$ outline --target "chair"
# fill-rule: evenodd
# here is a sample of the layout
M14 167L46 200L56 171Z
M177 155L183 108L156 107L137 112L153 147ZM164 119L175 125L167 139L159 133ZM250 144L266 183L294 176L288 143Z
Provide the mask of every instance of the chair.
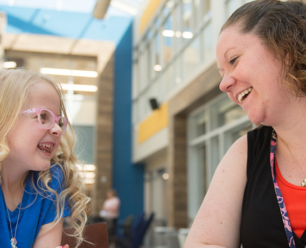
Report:
M123 223L124 224L118 225L119 230L118 231L118 236L124 237L129 236L132 234L132 229L134 221L134 216L132 215L130 215L126 217Z
M154 217L153 213L150 215L148 219L145 219L145 214L143 213L138 219L134 225L133 225L131 234L130 235L126 235L119 237L116 241L116 247L121 248L138 248L140 247L142 243L147 230Z
M151 213L148 219L145 219L142 224L140 228L141 229L136 229L134 232L133 243L131 247L132 248L139 248L141 245L143 241L145 235L154 217L154 213Z
M108 248L108 234L107 227L106 223L102 222L101 223L97 223L89 225L86 225L84 231L84 237L87 242L83 241L79 247L80 248ZM68 244L70 248L74 248L76 245L76 238L74 237L68 236L74 233L74 229L72 228L63 229L61 245Z

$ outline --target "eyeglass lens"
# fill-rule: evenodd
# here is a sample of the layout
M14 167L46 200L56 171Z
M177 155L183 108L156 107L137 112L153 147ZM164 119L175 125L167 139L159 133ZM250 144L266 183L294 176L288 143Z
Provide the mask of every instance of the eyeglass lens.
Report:
M50 111L46 110L41 110L40 115L40 121L43 126L48 129L52 128L53 122L54 124L54 119L53 115ZM63 130L64 128L64 119L62 118L60 118L58 122L59 127Z

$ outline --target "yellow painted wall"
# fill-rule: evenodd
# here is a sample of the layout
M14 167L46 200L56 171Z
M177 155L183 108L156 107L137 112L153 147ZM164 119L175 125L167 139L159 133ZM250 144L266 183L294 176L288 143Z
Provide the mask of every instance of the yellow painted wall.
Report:
M155 110L154 111L150 116L139 125L138 132L138 143L142 143L143 142L149 138L162 129L168 126L168 103L163 103L165 104L161 105L159 109Z
M144 31L152 17L155 12L159 6L162 2L164 0L151 0L148 5L146 9L144 11L142 16L140 20L140 33L142 33Z

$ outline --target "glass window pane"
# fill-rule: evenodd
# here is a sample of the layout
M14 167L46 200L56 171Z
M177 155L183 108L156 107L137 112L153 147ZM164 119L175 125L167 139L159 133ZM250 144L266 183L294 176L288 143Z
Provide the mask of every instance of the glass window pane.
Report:
M189 140L191 140L203 135L204 134L208 131L208 122L207 113L204 109L203 111L201 111L195 115L191 117L190 121L190 125L189 132L190 130L189 136Z
M154 25L156 29L159 29L161 24L161 22L160 17L157 17L154 22Z
M144 99L145 103L144 106L145 104L144 109L144 116L145 118L149 115L152 110L151 109L150 101L149 101L151 97L149 88L144 94Z
M151 52L150 43L149 43L146 49L146 58L145 56L146 62L146 79L147 83L145 84L149 84L151 80L151 76L152 70L151 71L152 66L151 61L152 63L151 55L152 57Z
M195 22L194 25L195 29L198 26L202 18L200 17L202 16L201 11L201 1L204 1L202 0L193 0L193 6L194 10L193 8L194 22Z
M174 23L174 28L175 34L174 32L175 38L175 51L177 52L180 47L182 43L182 29L183 31L182 24L182 2L179 2L176 7L174 13L174 20L173 25Z
M175 71L174 72L174 82L173 80L174 88L176 88L182 81L182 72L181 68L182 58L180 55L174 62Z
M142 74L141 81L141 90L144 90L148 84L149 79L148 81L147 65L147 55L148 51L146 50L142 53L141 58L141 76Z
M156 98L159 104L160 102L158 99L158 93L159 95L158 90L158 86L156 82L155 82L151 84L149 89L149 93L148 95L149 99L154 98Z
M94 133L95 129L94 126L85 126L73 125L73 128L76 134L78 141L76 144L75 151L77 155L78 153L78 159L85 162L85 164L93 164L95 163L94 158L94 150L95 152L94 145Z
M209 13L211 8L210 4L210 0L201 0L202 4L202 18L204 19L208 13Z
M200 54L200 40L198 36L188 47L187 46L183 53L183 75L184 79L185 79L189 78L198 67L199 66L201 61Z
M183 0L183 30L182 37L183 37L185 41L192 38L193 37L192 28L192 0Z
M175 3L174 0L168 0L165 5L163 9L163 15L166 16L170 13L173 8Z
M170 64L164 73L165 87L166 85L165 90L166 96L170 93L172 89L173 75L173 64Z
M150 43L149 47L150 51L150 59L149 64L150 76L150 80L151 82L154 78L155 74L154 68L155 62L155 52L154 45L154 41L153 39Z
M211 182L212 178L217 167L220 161L220 157L219 153L220 149L219 148L219 136L217 136L211 139L211 152L210 157L211 155L210 164L210 168L209 183Z
M213 38L212 32L213 34L212 25L210 21L204 28L202 33L203 37L203 42L204 63L208 63L212 61L214 59L215 55L215 53L213 47Z
M218 128L219 127L230 123L246 115L246 114L241 107L233 102L227 97L225 97L225 98L219 101L214 105L211 108L211 123L212 129Z
M135 61L133 67L133 97L136 97L139 91L139 80L138 75L139 77L138 61Z
M163 65L167 64L170 60L173 55L173 39L174 33L172 19L172 15L170 15L166 20L163 26L162 37L163 35L163 54L164 58L163 61Z
M158 77L155 83L156 85L158 94L157 95L158 102L161 103L164 101L164 96L163 87L164 87L161 75L160 77Z
M161 98L161 102L164 102L167 92L166 74L167 73L163 73L159 78L159 87L160 91L159 93Z
M189 149L189 154L188 173L188 213L189 221L192 223L200 207L204 197L207 189L206 184L207 186L207 177L206 173L207 163L207 148L205 144Z
M134 101L133 104L133 124L137 124L138 122L138 111L137 106L138 108L137 103L137 101Z
M161 52L160 46L161 48L160 43L160 36L158 32L155 36L154 41L154 64L153 68L155 72L155 75L161 71L162 69L161 65L160 50Z
M239 138L246 134L253 129L252 123L249 120L248 122L239 126L234 128L235 129L229 130L229 131L225 133L225 137L224 148L226 152L234 142Z

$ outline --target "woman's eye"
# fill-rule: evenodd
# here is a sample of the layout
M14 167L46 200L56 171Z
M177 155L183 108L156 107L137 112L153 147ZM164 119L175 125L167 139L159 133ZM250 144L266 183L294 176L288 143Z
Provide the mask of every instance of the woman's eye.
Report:
M236 61L238 58L237 56L235 59L234 57L231 61L230 59L230 64L233 65Z

